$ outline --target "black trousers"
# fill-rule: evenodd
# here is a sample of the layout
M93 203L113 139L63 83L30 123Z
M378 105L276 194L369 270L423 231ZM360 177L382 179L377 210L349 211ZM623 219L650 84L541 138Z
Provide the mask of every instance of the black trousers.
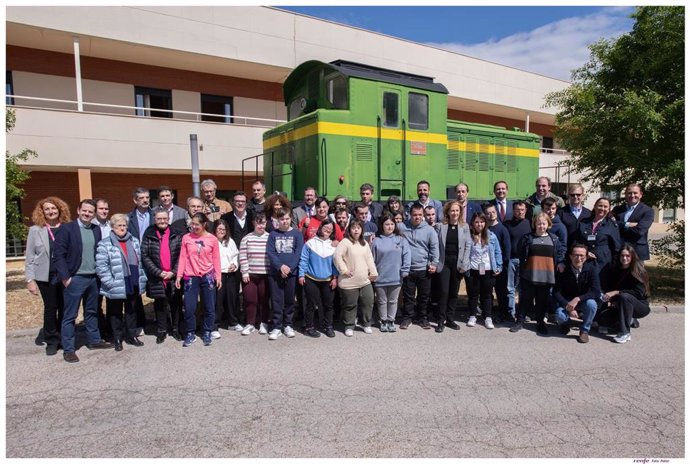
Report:
M217 290L215 324L215 331L219 328L221 324L226 317L230 327L240 324L244 326L238 298L239 292L239 287L241 279L241 275L238 271L229 273L222 273L222 284L221 288Z
M492 317L492 294L495 282L495 278L490 270L486 271L484 275L480 275L479 270L470 270L468 279L466 279L468 295L469 316L481 314L475 314L478 302L479 302L481 311L484 317Z
M60 342L60 328L62 324L63 312L64 308L63 301L63 286L61 282L54 284L47 282L36 281L39 290L44 304L43 328L44 336L44 340L47 345L53 345L57 346Z
M495 291L497 298L499 314L502 316L507 316L510 312L509 306L508 291L507 287L508 285L508 272L509 262L504 262L501 273L497 276L495 276Z
M534 307L535 318L538 322L542 322L549 307L549 297L552 285L536 285L524 279L520 279L520 297L517 320L523 323L526 316Z
M616 328L619 333L629 333L631 323L633 318L639 319L647 316L650 312L649 303L645 300L640 300L630 294L622 293L612 299L611 305L598 314L596 319L601 326Z
M186 334L186 326L183 314L182 297L183 293L181 289L179 290L174 287L174 283L170 282L165 287L165 298L154 298L154 309L156 317L157 333L166 333L176 331L182 335Z
M428 313L427 311L431 287L431 277L427 270L421 271L411 271L408 276L403 279L402 292L403 290L403 302L402 321L410 321L415 318L421 320L428 320Z
M314 312L318 309L319 320L322 328L333 328L333 304L335 291L330 286L330 281L315 281L305 276L304 292L306 296L306 309L304 315L304 324L305 328L314 328Z
M124 299L107 299L107 312L112 330L113 336L115 340L122 340L136 336L137 321L136 304L137 299L141 300L141 296L137 293L128 296ZM125 327L123 330L123 308L124 310L124 317Z
M454 264L450 265L444 265L440 273L436 274L432 280L437 281L437 286L434 290L433 293L438 295L438 306L437 323L442 324L448 320L454 320L458 297L458 293L463 274L460 274ZM456 259L450 263L454 263L458 260Z

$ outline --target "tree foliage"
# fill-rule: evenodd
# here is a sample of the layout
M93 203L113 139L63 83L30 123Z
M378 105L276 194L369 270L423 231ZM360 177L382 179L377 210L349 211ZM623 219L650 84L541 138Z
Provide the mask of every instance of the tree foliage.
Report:
M572 169L584 175L583 179L606 191L620 191L629 183L640 183L645 190L644 201L652 205L667 208L684 207L684 6L646 6L637 8L632 16L636 21L632 31L614 40L603 40L591 45L589 62L572 73L572 85L564 90L547 95L547 105L557 107L555 135L562 147L572 153Z
M24 191L20 186L29 179L30 175L20 167L19 163L27 161L31 157L36 156L36 152L26 149L15 155L6 150L6 217L7 237L21 238L22 240L26 235L26 227L24 224L18 202L24 196ZM16 117L13 111L9 107L6 111L6 133L9 133L15 126Z
M685 268L685 233L684 220L673 222L669 227L669 234L657 240L652 240L652 251L659 259L660 266L684 270Z

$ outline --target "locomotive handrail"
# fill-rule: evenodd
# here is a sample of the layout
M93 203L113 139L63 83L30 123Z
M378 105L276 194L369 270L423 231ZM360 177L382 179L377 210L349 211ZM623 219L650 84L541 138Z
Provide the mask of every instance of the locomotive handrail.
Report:
M402 129L403 133L402 142L402 176L401 197L403 200L406 198L405 194L405 190L406 182L405 180L406 176L406 172L405 167L406 169L406 122L404 118L402 120Z
M323 192L322 194L325 198L328 194L328 184L327 167L326 144L326 139L322 137L321 142L321 164L323 184Z
M376 184L377 188L377 198L380 202L381 196L381 160L382 156L381 139L381 130L382 132L381 123L381 119L380 115L377 115L377 180Z
M258 161L259 157L263 157L265 153L263 153L242 159L241 163L242 167L241 181L242 189L243 191L245 187L245 162L255 158L255 177L254 181L259 180L258 172L258 168L259 164Z

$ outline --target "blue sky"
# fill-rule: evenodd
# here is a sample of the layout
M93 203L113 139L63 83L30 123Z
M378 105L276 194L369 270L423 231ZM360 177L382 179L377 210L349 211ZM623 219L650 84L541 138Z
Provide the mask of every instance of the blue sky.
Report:
M512 6L508 7L438 6L427 7L409 6L276 6L284 9L421 43L564 80L570 80L570 70L583 65L589 58L588 45L602 38L614 38L631 30L634 22L629 16L633 11L633 7L603 7L581 6L568 7Z

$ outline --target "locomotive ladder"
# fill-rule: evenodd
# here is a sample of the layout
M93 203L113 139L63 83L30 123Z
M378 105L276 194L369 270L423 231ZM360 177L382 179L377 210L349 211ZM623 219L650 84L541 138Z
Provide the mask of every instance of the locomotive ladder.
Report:
M402 118L402 135L400 152L402 165L401 168L402 178L381 178L382 149L381 138L382 126L381 117L377 115L377 180L376 187L378 191L377 194L379 201L381 200L381 182L401 182L401 192L400 197L402 202L406 199L405 192L405 188L406 184L405 180L406 168L406 121Z

